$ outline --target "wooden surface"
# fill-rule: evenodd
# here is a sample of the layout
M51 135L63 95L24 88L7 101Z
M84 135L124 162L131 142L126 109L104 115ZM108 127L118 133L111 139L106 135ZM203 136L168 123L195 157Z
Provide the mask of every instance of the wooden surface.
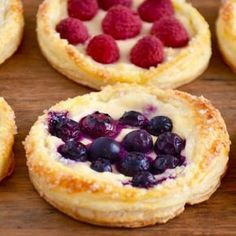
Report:
M220 188L207 202L194 206L187 206L185 212L167 224L135 230L115 229L108 229L89 225L77 222L56 210L39 197L29 181L25 160L25 155L22 143L32 124L44 109L48 108L60 100L89 92L89 89L80 86L68 80L53 70L40 53L36 39L35 30L35 16L40 0L24 0L26 25L23 42L17 53L9 60L0 67L0 95L5 97L16 112L18 132L14 149L16 158L16 169L14 175L0 184L0 236L20 235L25 236L51 235L63 236L72 235L121 236L172 235L236 235L236 110L236 77L223 62L217 48L215 40L214 25L220 0L192 0L193 4L198 8L210 23L213 36L213 56L210 66L201 78L190 84L180 89L198 95L203 95L212 101L215 106L220 109L226 121L232 142L229 167L228 172L224 179Z

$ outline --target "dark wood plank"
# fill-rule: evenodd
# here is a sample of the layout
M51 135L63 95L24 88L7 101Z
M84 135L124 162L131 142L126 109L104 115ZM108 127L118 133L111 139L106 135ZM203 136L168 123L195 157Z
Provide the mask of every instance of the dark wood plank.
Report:
M24 0L26 25L24 39L22 44L17 53L0 68L0 94L5 97L15 110L19 132L16 139L15 149L16 161L16 169L14 175L0 184L0 235L20 235L24 236L31 235L55 235L60 236L73 235L120 236L159 235L163 234L168 235L236 235L236 137L236 77L223 62L217 48L214 27L220 0L212 0L204 1L192 0L193 4L198 8L210 23L213 36L213 57L207 71L198 80L180 89L197 95L203 95L211 100L215 106L220 109L226 121L232 141L229 170L222 183L220 188L209 201L192 207L188 206L183 214L166 224L136 230L114 229L108 229L89 225L77 222L59 212L43 201L34 190L29 180L25 160L25 154L23 149L22 142L36 118L44 110L60 100L89 92L89 89L78 85L68 80L53 70L40 53L36 39L35 30L35 17L38 5L42 1L36 0Z

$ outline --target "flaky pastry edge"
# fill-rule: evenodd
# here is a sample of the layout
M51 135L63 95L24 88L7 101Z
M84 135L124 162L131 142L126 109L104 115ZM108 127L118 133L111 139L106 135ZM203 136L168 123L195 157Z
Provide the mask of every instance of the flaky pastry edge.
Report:
M219 48L224 60L229 67L236 73L236 22L236 1L234 0L224 0L221 5L218 17L216 24L216 31L218 42Z
M3 23L0 27L0 64L4 62L7 59L12 56L19 46L21 42L23 34L24 23L23 12L23 6L21 1L19 0L6 0L6 3L9 4L5 12L3 12L4 14L3 19Z
M37 15L37 31L38 41L42 52L53 67L67 77L78 83L100 90L102 86L114 84L118 82L135 83L142 85L150 85L165 89L168 88L175 88L190 82L195 79L204 72L208 65L211 55L211 37L208 24L198 11L190 4L182 0L172 0L177 11L180 11L191 19L191 23L197 33L191 40L188 46L181 51L175 59L148 70L140 70L136 69L132 70L123 64L119 64L114 67L97 63L87 56L81 53L72 45L68 44L67 40L60 39L59 35L55 30L55 24L50 21L55 18L56 10L60 5L59 0L45 0L40 6Z
M116 96L122 96L123 94L132 90L139 92L146 92L156 96L166 102L178 100L187 105L196 115L197 132L199 136L199 143L203 140L207 138L207 147L196 144L199 153L203 153L197 166L192 172L190 177L179 177L170 183L164 182L160 188L146 190L137 188L120 185L109 181L100 181L98 175L92 176L84 176L59 166L48 166L47 163L42 162L42 156L48 153L36 148L40 141L38 135L40 133L39 126L45 119L46 114L40 117L31 130L25 142L25 147L30 178L33 184L42 197L54 206L60 210L76 219L86 222L99 225L123 227L141 227L158 223L164 223L183 212L186 204L195 204L207 200L216 190L219 187L221 179L225 172L227 167L230 142L225 124L218 110L214 108L210 102L202 97L199 98L183 92L170 90L164 91L157 89L135 85L131 86L123 84L118 85L106 87L102 92L77 97L57 104L50 109L56 110L62 107L78 106L85 103L90 100L97 100L105 101Z
M14 142L14 135L15 135L17 131L16 132L15 116L13 111L9 105L7 103L1 96L0 98L0 181L4 179L6 177L12 174L15 165L13 152L12 149Z

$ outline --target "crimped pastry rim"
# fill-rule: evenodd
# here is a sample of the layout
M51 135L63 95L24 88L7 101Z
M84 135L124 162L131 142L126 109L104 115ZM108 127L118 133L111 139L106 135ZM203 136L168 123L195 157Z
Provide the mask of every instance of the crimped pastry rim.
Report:
M212 120L211 127L216 136L215 140L208 140L211 145L199 164L200 170L194 174L194 180L188 179L189 187L193 193L185 195L182 187L186 180L182 177L175 181L175 183L163 185L163 188L146 190L131 187L127 188L123 186L114 185L108 181L97 181L98 176L83 176L78 173L74 173L54 166L45 166L41 158L45 153L39 152L41 149L37 149L38 140L37 135L39 131L37 127L45 117L41 116L32 128L28 137L26 138L25 145L27 160L30 176L32 182L43 198L59 209L77 219L96 224L109 226L138 227L158 223L162 223L174 217L184 210L185 204L194 204L207 200L220 184L221 177L225 173L227 166L230 141L225 124L218 110L213 107L210 102L202 97L198 98L183 92L170 90L164 91L147 87L143 87L137 86L132 88L128 85L119 85L106 87L102 92L82 96L59 103L51 108L56 110L68 102L68 107L84 102L88 99L102 98L104 96L112 97L119 92L123 93L132 89L139 91L144 91L158 96L168 101L168 98L180 100L187 103L199 117L196 118L199 123L199 130L200 138L204 137L208 134L207 120ZM68 199L73 199L73 194L82 201L83 197L87 198L101 195L103 200L108 203L109 199L115 203L119 203L116 210L120 208L128 211L129 217L121 222L117 219L116 215L108 214L107 219L104 215L100 216L99 209L90 209L90 206L86 204L82 206L73 206L79 212L74 212L70 207L70 203L65 200L60 203L60 197L63 193L68 194ZM152 212L152 206L156 208L160 207L159 203L151 203L153 199L161 201L166 198L170 202L164 203L168 211L164 216L157 216L144 220L135 220L132 216L129 204L136 207L142 202L141 212L146 210ZM84 208L91 211L95 218L87 218L79 211ZM170 197L177 193L184 195L183 199L179 199L174 204ZM208 178L213 178L210 184L206 182ZM207 112L201 113L202 109ZM58 177L60 172L64 173ZM206 186L200 188L201 184ZM97 198L98 202L102 199ZM219 161L220 166L217 166Z
M114 84L118 82L134 83L153 85L162 88L175 88L187 83L197 78L205 70L208 65L211 54L211 38L208 24L196 9L189 4L182 0L173 0L175 8L190 17L197 33L197 35L190 41L190 45L181 51L181 53L173 60L163 64L156 68L152 68L149 70L132 70L132 71L121 64L113 68L108 65L104 65L97 63L78 51L74 46L68 44L68 41L60 39L59 35L54 29L49 17L55 10L54 8L59 7L59 3L58 0L45 0L40 6L37 15L37 34L40 47L43 54L55 69L74 81L96 89L101 89L104 85ZM191 60L191 66L189 63Z
M0 25L0 42L1 40L0 49L0 64L4 62L7 59L12 56L19 46L22 39L24 23L23 12L23 6L21 1L19 0L4 0L5 4L9 4L7 9L5 9L4 13L5 17L3 17L4 20L3 25Z
M219 12L218 18L216 24L216 31L218 42L219 48L226 64L236 73L236 64L235 60L236 46L236 31L235 27L236 15L236 1L234 0L224 0L226 1L222 1L222 3Z
M15 116L13 111L9 105L7 103L1 96L0 98L0 147L1 145L0 152L0 181L12 173L14 168L14 159L12 151L12 147L14 142L14 136L16 133Z

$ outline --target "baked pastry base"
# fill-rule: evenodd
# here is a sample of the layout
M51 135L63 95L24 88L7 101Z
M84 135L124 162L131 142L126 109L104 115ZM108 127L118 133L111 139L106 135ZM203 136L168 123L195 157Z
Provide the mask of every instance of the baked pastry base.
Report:
M225 0L227 1L223 1L220 10L216 25L216 30L218 41L219 48L221 52L225 62L229 65L232 70L236 73L236 22L236 1L234 0Z
M1 41L0 48L0 64L4 62L7 59L12 56L19 46L22 39L24 23L23 12L23 8L22 4L20 0L2 0L1 3L0 10L3 9L0 12L1 16L0 17L0 43Z
M14 160L14 156L12 152L12 148L14 141L14 136L16 133L15 117L14 113L10 107L5 101L4 99L0 97L0 148L1 146L0 153L0 181L4 179L6 177L12 174L15 164Z
M117 63L114 65L105 65L96 62L88 56L78 50L75 46L68 44L67 40L63 40L55 30L56 25L61 19L58 12L61 12L62 2L59 0L46 0L40 5L37 17L37 32L39 44L43 54L54 68L67 77L78 83L85 85L98 90L107 85L119 82L132 83L137 83L143 85L148 85L166 89L167 88L175 88L190 82L198 77L207 68L211 54L211 38L208 24L196 9L189 4L182 0L173 0L174 6L177 12L187 17L192 27L195 34L192 38L187 47L180 49L182 51L174 56L172 60L168 61L148 70L143 69L135 66L131 67L124 63Z
M8 159L8 164L7 162L4 168L4 171L2 173L0 177L0 181L1 181L6 178L12 175L14 171L15 167L15 163L14 154L12 153Z
M136 188L131 186L126 186L114 180L111 173L106 179L102 174L92 171L90 172L87 168L76 171L55 160L55 153L48 150L50 143L45 130L45 119L48 115L41 116L32 128L28 137L26 138L25 145L30 178L36 189L45 200L60 210L76 219L86 222L98 225L135 228L151 225L158 223L164 223L183 212L186 204L195 204L207 200L215 191L219 187L221 179L225 172L227 167L230 140L223 120L218 110L213 107L210 102L202 97L199 98L179 91L174 91L170 90L164 91L149 87L132 86L119 84L113 87L108 86L101 93L92 93L88 95L82 96L59 103L49 110L60 111L66 110L74 111L80 107L87 106L91 103L101 102L105 103L111 99L129 96L133 98L138 94L140 98L142 94L150 94L156 97L157 100L170 105L192 118L189 122L194 124L192 134L197 141L191 146L186 147L187 152L194 153L189 157L190 165L185 167L186 173L177 177L172 181L165 181L156 187L149 189ZM190 129L186 123L184 129Z

